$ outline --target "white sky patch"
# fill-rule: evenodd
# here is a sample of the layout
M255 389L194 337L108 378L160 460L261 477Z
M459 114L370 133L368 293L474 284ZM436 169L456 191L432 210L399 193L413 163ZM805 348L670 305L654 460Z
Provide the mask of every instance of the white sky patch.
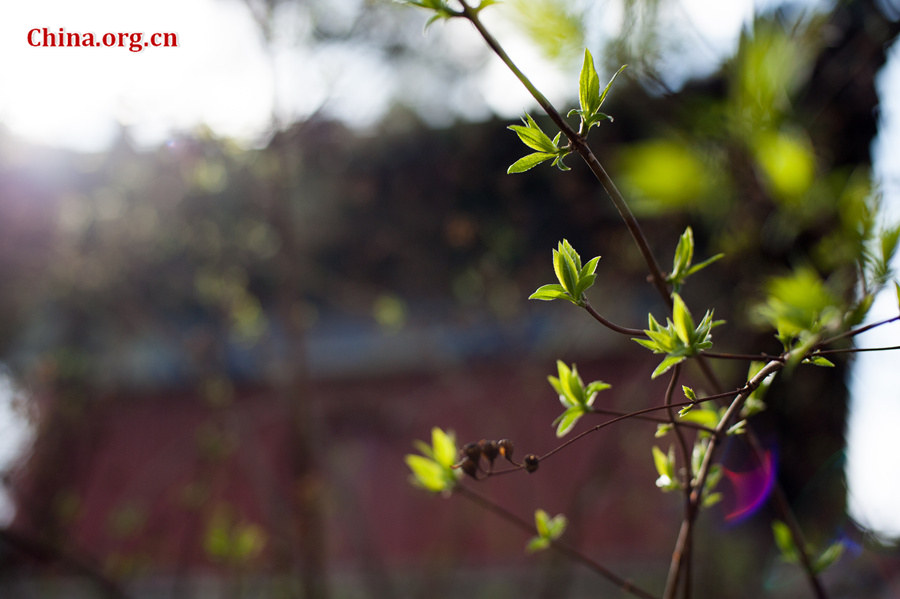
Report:
M896 432L900 418L900 358L897 351L862 353L856 357L850 387L852 397L848 422L847 451L848 512L857 522L883 538L900 540L900 479L896 475L896 456L900 454L900 435ZM900 134L900 49L896 43L889 53L888 61L878 79L881 119L879 135L873 144L875 177L882 183L885 223L897 223L900 218L900 159L895 151ZM900 324L894 323L863 334L857 340L858 347L887 347L900 345ZM900 310L894 286L890 285L876 300L867 322L875 322L895 316ZM900 271L900 256L895 256L893 266L896 272Z
M13 467L32 437L32 428L28 420L21 411L22 406L20 392L15 386L5 367L0 363L0 473L4 473ZM14 516L14 507L4 487L0 486L0 526L7 525Z
M218 0L161 0L140 3L115 0L33 0L29 2L4 3L0 11L0 117L0 122L14 133L36 142L91 151L102 149L116 133L116 121L134 128L136 137L159 143L170 132L207 124L221 134L240 138L255 135L268 123L272 105L272 72L265 58L254 24L240 4ZM99 37L108 32L142 32L146 38L155 32L171 32L178 35L178 48L149 48L133 53L126 47L79 48L67 47L31 47L26 37L31 29L45 27L54 34L61 28L70 33L92 33Z

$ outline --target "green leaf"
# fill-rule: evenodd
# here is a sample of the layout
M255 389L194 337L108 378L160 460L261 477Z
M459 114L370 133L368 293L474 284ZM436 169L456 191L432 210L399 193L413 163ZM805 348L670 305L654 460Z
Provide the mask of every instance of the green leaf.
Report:
M547 522L547 526L549 534L548 536L552 540L558 539L564 532L567 526L567 518L562 514L558 514Z
M705 508L711 507L716 504L720 502L723 498L723 494L720 492L715 492L704 496L703 500L702 505Z
M538 288L528 299L531 299L545 301L551 301L557 299L566 299L575 303L572 298L560 284L547 284Z
M814 571L818 574L826 569L835 562L843 555L845 549L845 545L839 541L832 544L817 558L813 567Z
M715 262L723 258L725 255L724 253L720 253L715 255L700 263L693 266L686 271L685 276L691 275L706 267Z
M682 342L685 346L690 346L692 342L692 334L694 331L694 324L689 311L679 294L673 293L673 321L675 325L675 331Z
M564 240L559 245L559 249L553 251L553 261L555 273L559 282L574 299L579 300L574 294L577 285L577 276L580 268L577 268L571 255L565 251L565 244L569 244Z
M691 227L687 227L680 238L676 248L675 257L673 263L672 278L682 274L689 268L692 262L694 250L694 241Z
M900 283L895 282L895 289L897 297L898 306L898 310L900 310Z
M611 388L612 386L611 384L600 381L593 381L586 386L585 391L588 396L589 401L591 396L604 390Z
M457 452L454 436L445 432L441 429L437 427L433 427L432 432L432 445L434 452L433 456L435 461L440 465L446 467L452 466L456 458Z
M580 418L586 411L584 407L580 405L575 405L568 408L558 417L554 420L553 425L557 426L556 434L558 438L565 436L574 426Z
M582 114L586 118L595 113L600 108L600 87L599 80L590 51L585 48L583 64L579 80L579 98Z
M668 476L669 472L668 459L667 455L657 446L652 446L652 452L655 468L660 476Z
M622 65L612 77L611 77L600 96L598 107L601 107L607 96L609 92L614 81L619 74L627 68L627 65ZM606 115L602 115L606 118L611 118Z
M699 409L691 410L679 415L685 421L691 422L709 428L715 428L719 422L719 413L714 409L703 407Z
M564 531L567 524L567 520L563 514L559 514L551 518L547 512L538 508L535 512L535 525L536 531L539 537L550 541L558 539Z
M541 163L555 158L554 154L542 152L537 152L526 155L515 162L507 169L507 174L514 174L527 171Z
M690 401L696 401L697 397L695 393L692 388L683 385L682 387L685 397Z
M747 421L742 419L730 427L726 431L726 435L731 436L737 435L741 435L746 433L746 429Z
M538 535L543 538L549 538L550 535L548 523L550 518L548 513L542 509L537 509L534 516L535 520L535 527Z
M685 360L685 356L673 356L669 355L656 368L651 375L651 379L654 379L668 371L669 369Z
M591 275L595 273L598 262L601 258L600 256L596 256L586 263L582 268L580 272L580 277L585 277Z
M413 474L413 483L429 491L436 492L440 492L445 490L447 485L444 476L444 469L434 461L423 456L409 454L405 459L408 466L411 470Z
M803 361L806 363L813 365L823 367L833 367L836 365L829 360L821 356L812 356Z
M416 441L414 444L423 455L405 455L405 462L412 472L412 481L414 485L432 492L449 492L458 480L458 471L453 468L457 453L454 435L434 426L432 430L432 443L430 447L421 441Z
M526 114L523 120L526 124L525 126L519 125L511 125L507 127L516 132L522 142L529 147L539 152L548 153L554 155L558 153L559 149L555 143L548 137L530 115Z
M594 283L596 278L596 274L590 274L580 278L574 291L575 291L574 296L579 300L581 300L585 291L591 287Z
M799 557L798 552L789 528L784 522L775 519L772 523L772 528L775 541L783 559L790 563L794 563L798 561Z
M554 158L551 164L552 166L556 166L559 170L564 172L572 169L563 163L563 159L569 155L569 152L561 150Z
M529 553L533 553L539 551L547 549L550 545L550 540L544 537L537 536L530 539L526 547L526 549Z
M655 433L655 438L661 438L667 435L673 429L673 425L669 423L661 423L657 425L657 429Z
M670 446L668 454L663 453L658 447L654 446L652 449L654 462L658 475L655 485L665 492L671 491L679 488L679 484L675 479L675 462L674 447Z

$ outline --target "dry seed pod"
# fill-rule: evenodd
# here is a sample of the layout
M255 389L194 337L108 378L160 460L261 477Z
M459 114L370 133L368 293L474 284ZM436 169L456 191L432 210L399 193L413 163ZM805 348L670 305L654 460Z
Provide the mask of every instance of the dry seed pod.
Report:
M534 454L527 454L524 459L524 464L525 468L528 473L533 473L538 469L539 463L539 458Z
M477 463L477 462L480 457L481 453L481 449L480 444L472 443L468 443L463 446L461 452L463 457L468 458L472 460Z
M482 440L479 444L482 454L492 465L499 452L499 446L497 441L490 441Z
M476 460L469 457L465 457L461 463L460 466L464 473L477 480L478 465Z
M512 462L512 457L514 448L511 440L507 439L501 439L498 443L499 451L500 455L501 455L509 461Z

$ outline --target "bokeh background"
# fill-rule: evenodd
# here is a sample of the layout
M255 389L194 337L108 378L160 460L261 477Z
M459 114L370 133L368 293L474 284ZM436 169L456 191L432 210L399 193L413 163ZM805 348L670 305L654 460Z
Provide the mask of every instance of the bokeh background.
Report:
M0 540L0 595L14 597L618 597L610 583L555 555L525 555L526 535L462 498L438 498L411 487L403 456L436 425L455 431L459 442L510 437L521 454L552 449L559 404L547 380L557 358L576 363L585 379L609 381L603 407L626 410L659 404L665 385L648 377L657 360L569 306L526 301L529 293L552 278L551 249L565 237L587 258L602 254L591 302L614 322L643 327L648 312L664 316L631 242L599 187L573 158L569 174L546 167L511 177L504 171L524 150L508 126L536 106L464 23L425 25L427 13L386 0L198 0L139 3L37 1L0 7L0 465L3 469ZM605 106L615 118L594 133L594 147L637 211L664 268L685 225L693 226L700 258L724 251L726 258L694 277L684 293L696 314L709 306L729 325L715 330L717 349L741 353L776 352L780 345L753 317L766 279L802 266L819 272L845 298L853 295L861 226L889 222L897 204L900 74L895 47L900 7L890 0L706 3L688 0L510 0L485 11L485 18L518 63L563 111L575 105L583 47L592 49L603 80L627 63ZM777 466L778 479L814 545L843 540L849 549L824 578L834 597L896 597L900 592L900 480L896 475L899 404L896 354L840 361L834 370L797 371L776 385L755 424ZM471 485L526 520L537 507L569 516L568 542L649 588L661 588L680 520L681 498L658 493L650 450L655 424L628 422L588 437L539 469ZM797 597L809 592L798 569L780 562L769 527L773 511L764 480L739 441L725 447L724 501L699 520L695 586L698 597ZM33 27L72 31L176 31L178 48L31 48L25 38ZM859 338L863 347L898 345L897 324ZM724 363L715 372L726 386L742 384L746 363ZM897 314L894 296L878 300L873 318ZM703 379L690 371L686 382L701 391Z

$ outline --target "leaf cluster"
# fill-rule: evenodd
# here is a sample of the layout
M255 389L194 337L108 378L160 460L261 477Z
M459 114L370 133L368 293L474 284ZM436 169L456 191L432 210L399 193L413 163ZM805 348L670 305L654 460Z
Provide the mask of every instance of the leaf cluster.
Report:
M563 171L571 170L563 163L563 159L571 153L571 149L567 146L560 147L562 132L558 133L552 140L527 112L523 120L524 125L509 125L509 129L514 131L525 145L537 151L520 158L508 168L507 173L512 174L524 172L548 160L553 160L552 165Z
M537 536L530 539L527 545L527 551L532 552L543 550L549 547L551 543L559 538L563 533L567 525L567 519L563 514L559 514L551 518L547 512L541 509L535 510L535 525Z
M408 454L405 460L412 473L411 481L416 486L432 492L449 493L456 484L460 476L459 471L453 467L457 454L455 437L453 433L444 431L435 426L432 430L432 442L430 446L422 441L416 441L415 445L422 455Z
M579 255L567 240L563 239L553 251L553 264L555 273L559 283L543 285L530 295L529 299L548 301L559 299L565 299L581 307L585 306L584 292L594 284L596 277L595 270L601 256L594 257L583 266Z
M809 268L802 267L795 270L792 274L771 279L767 285L767 297L764 303L757 307L757 311L764 321L776 329L776 336L786 351L811 346L818 340L819 333L829 327L836 327L841 322L841 313L837 299L816 272Z
M655 378L689 357L696 355L712 346L711 329L725 321L713 321L713 312L708 310L699 324L695 326L691 315L686 305L678 293L672 293L673 307L672 318L667 320L667 326L663 328L650 313L649 318L649 328L644 330L647 339L635 338L631 339L655 353L663 353L668 355L652 373L651 378Z
M570 369L563 361L557 360L558 377L548 376L549 382L558 394L560 402L566 410L553 421L553 426L557 426L556 437L562 437L570 431L581 416L592 411L592 407L598 393L611 387L611 385L602 381L594 381L585 386L574 363Z
M600 89L599 79L590 50L585 49L583 64L579 79L579 97L580 109L572 109L567 116L579 115L581 119L580 133L585 134L593 127L606 120L612 121L613 117L600 111L600 110L615 79L628 65L623 65L610 79L602 91Z

